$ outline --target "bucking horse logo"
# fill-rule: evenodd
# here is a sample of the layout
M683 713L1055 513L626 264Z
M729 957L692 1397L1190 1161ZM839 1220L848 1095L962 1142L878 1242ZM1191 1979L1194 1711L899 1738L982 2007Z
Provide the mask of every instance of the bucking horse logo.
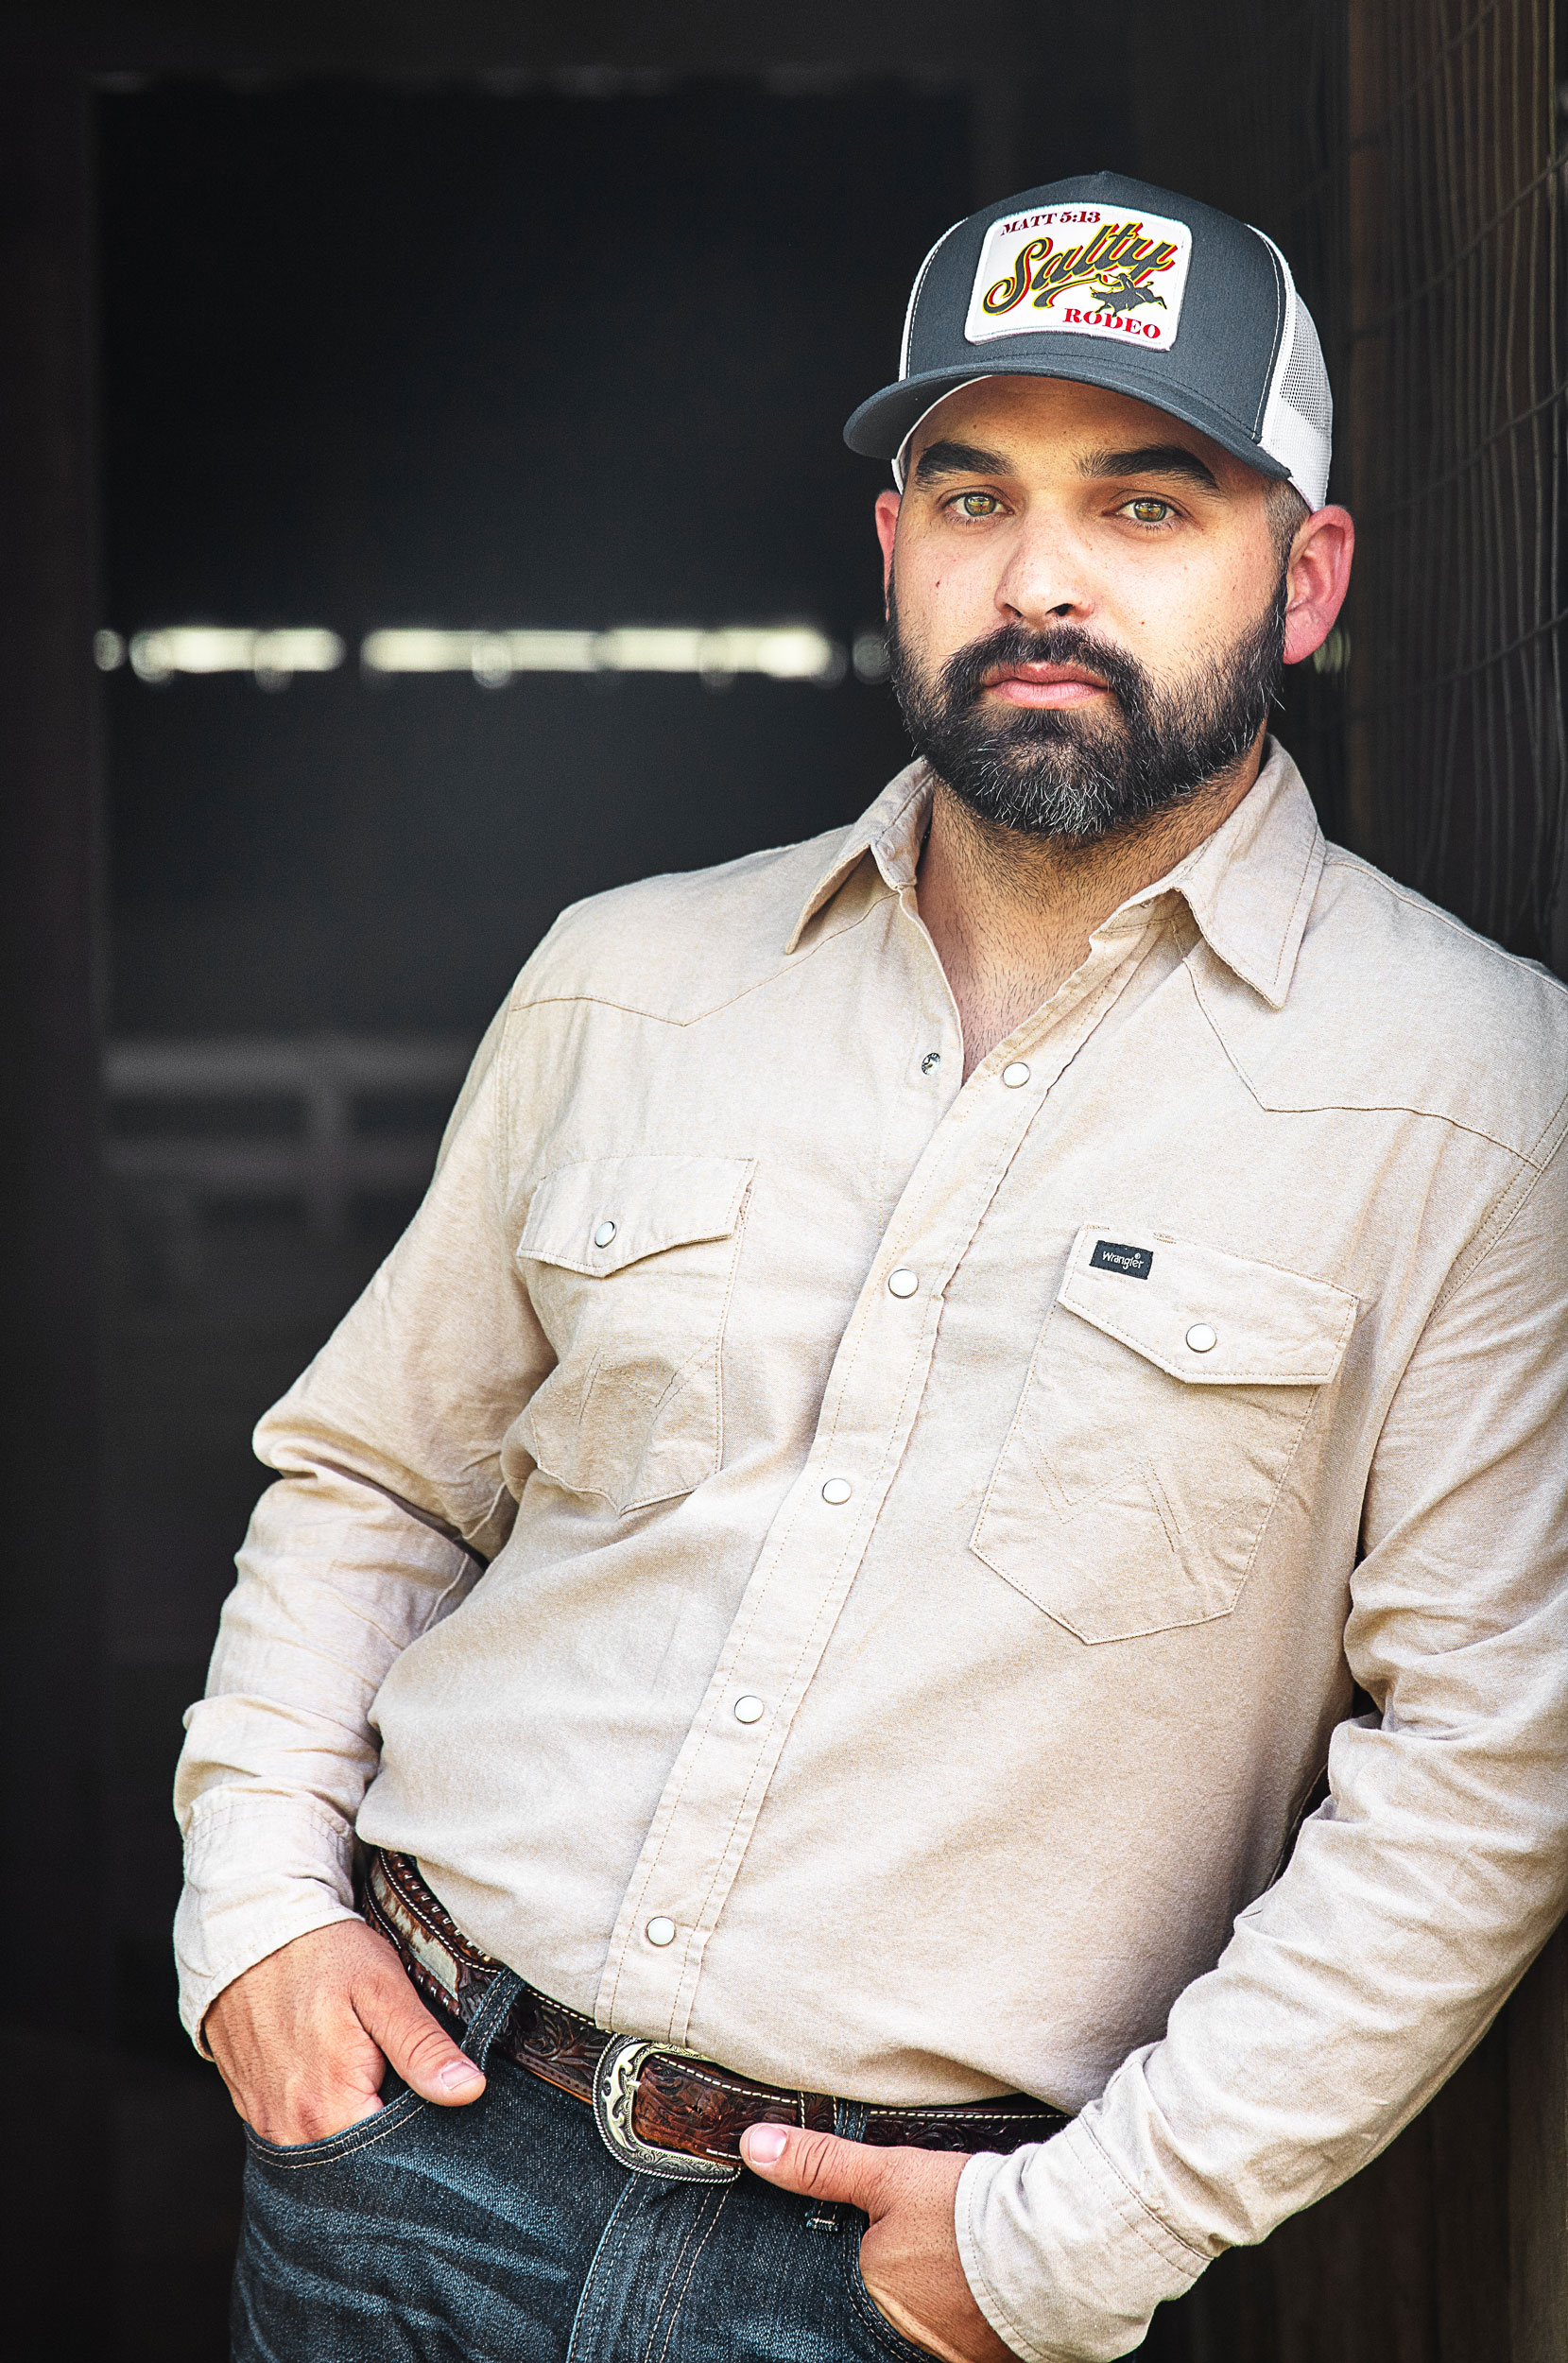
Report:
M1123 314L1149 304L1166 308L1164 298L1149 285L1146 276L1132 268L1106 271L1090 292L1100 311L1110 314Z

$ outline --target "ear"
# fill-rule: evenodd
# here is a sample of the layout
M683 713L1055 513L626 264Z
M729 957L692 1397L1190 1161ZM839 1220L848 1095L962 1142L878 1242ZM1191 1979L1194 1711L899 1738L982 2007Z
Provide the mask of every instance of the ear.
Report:
M875 505L876 529L884 559L884 581L885 604L891 576L897 523L901 506L901 495L894 491L887 490L878 495Z
M1338 614L1348 589L1354 544L1354 524L1349 512L1339 506L1327 506L1311 514L1295 535L1287 573L1287 604L1284 656L1285 664L1301 664L1323 644Z

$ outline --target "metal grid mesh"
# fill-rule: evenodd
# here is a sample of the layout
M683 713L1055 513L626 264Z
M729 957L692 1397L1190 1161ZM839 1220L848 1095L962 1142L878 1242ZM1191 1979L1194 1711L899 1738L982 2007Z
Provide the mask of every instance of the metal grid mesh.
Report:
M1344 632L1290 683L1284 734L1302 762L1331 829L1384 867L1519 950L1563 964L1562 877L1568 772L1560 696L1567 593L1562 552L1563 442L1568 412L1561 285L1562 138L1552 0L1283 0L1266 12L1245 0L1195 0L1158 112L1140 127L1149 173L1259 223L1281 242L1321 330L1337 405L1334 493L1355 510L1361 542ZM1146 27L1168 61L1154 10Z

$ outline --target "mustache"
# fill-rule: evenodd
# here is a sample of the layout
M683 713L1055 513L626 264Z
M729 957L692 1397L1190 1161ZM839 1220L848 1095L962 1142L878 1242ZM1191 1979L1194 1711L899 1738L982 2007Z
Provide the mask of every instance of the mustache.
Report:
M1101 681L1125 714L1142 709L1148 702L1149 687L1146 670L1123 649L1101 640L1079 626L1061 624L1038 630L1017 624L1005 626L956 652L943 666L939 677L941 697L951 711L961 711L978 701L991 671L1029 664L1074 664L1084 666Z

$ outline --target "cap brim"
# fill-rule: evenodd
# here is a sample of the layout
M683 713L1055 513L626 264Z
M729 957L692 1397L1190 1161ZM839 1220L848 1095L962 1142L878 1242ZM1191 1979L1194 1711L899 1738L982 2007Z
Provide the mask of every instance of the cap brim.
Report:
M977 365L978 354L965 364L918 374L885 388L858 406L843 428L844 440L851 449L864 456L894 460L917 423L945 395L986 376L1028 376L1082 383L1129 395L1198 430L1233 457L1271 480L1286 481L1290 471L1199 396L1176 383L1164 384L1152 377L1148 356L1127 354L1107 339L1063 336L1051 341L1067 349L1046 360L1014 354Z

